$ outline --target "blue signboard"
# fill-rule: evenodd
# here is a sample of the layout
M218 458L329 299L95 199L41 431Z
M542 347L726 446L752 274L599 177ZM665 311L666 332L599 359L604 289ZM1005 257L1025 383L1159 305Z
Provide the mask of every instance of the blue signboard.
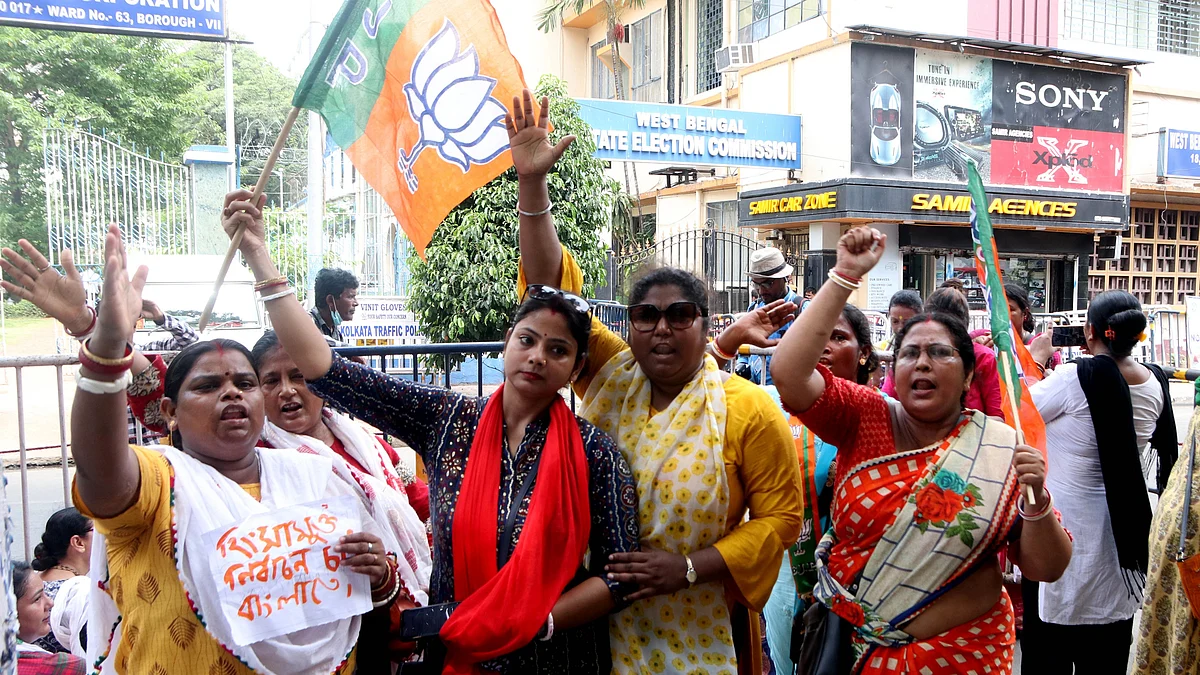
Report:
M1158 166L1158 176L1167 177L1200 178L1200 131L1189 131L1176 129L1164 128L1160 130Z
M599 159L648 162L689 166L694 165L788 169L801 169L801 117L796 115L769 114L726 109L595 99L578 99L581 117L591 126L596 148L594 156Z
M0 0L0 24L66 30L144 35L173 38L222 40L226 38L225 0Z

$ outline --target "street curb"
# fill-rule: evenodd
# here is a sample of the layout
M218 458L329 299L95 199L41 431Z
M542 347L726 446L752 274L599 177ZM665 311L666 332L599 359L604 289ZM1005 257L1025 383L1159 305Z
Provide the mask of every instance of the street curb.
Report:
M28 458L26 464L27 468L52 468L61 467L61 458L55 457L53 458ZM20 467L20 460L16 460L4 459L4 471L19 471ZM73 458L68 457L68 466L74 466Z

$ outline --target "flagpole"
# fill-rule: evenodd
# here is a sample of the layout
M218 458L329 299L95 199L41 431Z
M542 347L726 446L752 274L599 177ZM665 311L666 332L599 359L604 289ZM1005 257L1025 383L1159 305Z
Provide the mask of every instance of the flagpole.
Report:
M293 107L284 122L270 154L267 159L250 199L251 203L256 205L264 191L277 159L286 143L291 130L301 111L301 107ZM232 239L217 276L212 292L200 317L197 331L202 333L207 325L212 313L220 290L233 258L239 247L244 235L245 225L238 228Z
M1014 423L1017 434L1018 443L1024 443L1024 437L1019 412L1017 408L1017 400L1014 390L1013 383L1007 378L1001 377L1000 379L1004 384L1007 390L1011 416ZM1012 366L1010 353L1006 350L1000 349L999 352L1005 372L1012 372ZM1025 491L1026 501L1028 505L1034 504L1036 500L1031 485L1025 485Z

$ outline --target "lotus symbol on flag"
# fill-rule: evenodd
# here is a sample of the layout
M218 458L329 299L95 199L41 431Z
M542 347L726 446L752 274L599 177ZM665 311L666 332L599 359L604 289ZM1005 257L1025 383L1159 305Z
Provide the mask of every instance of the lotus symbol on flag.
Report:
M479 58L473 45L461 52L458 30L446 19L442 28L421 50L413 62L410 81L403 87L412 119L419 126L420 138L410 152L399 149L398 165L411 192L415 193L419 187L413 164L426 148L435 148L442 159L461 168L464 174L475 164L486 164L510 147L504 122L506 108L491 95L497 80L480 74Z

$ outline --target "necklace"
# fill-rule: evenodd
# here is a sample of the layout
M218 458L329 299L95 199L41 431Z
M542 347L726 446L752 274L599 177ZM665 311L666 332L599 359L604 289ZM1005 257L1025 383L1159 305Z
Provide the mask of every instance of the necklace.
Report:
M79 576L79 573L73 567L66 565L60 564L56 564L51 568L70 572L75 576Z

